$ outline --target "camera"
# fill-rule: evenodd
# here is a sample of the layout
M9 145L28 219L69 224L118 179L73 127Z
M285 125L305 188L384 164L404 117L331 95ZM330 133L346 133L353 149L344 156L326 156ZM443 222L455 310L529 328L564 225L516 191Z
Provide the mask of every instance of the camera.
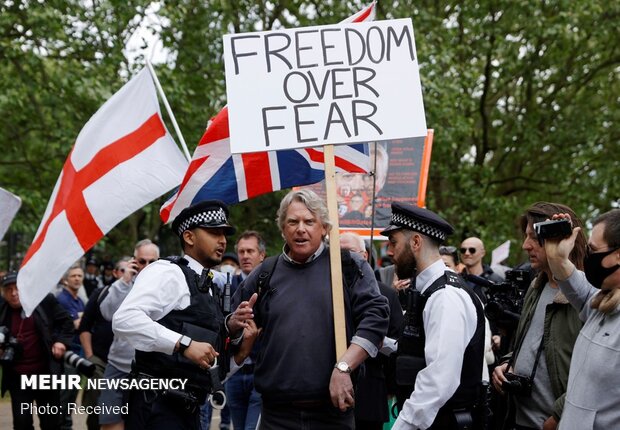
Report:
M0 326L0 348L3 352L0 355L0 364L6 364L11 363L15 360L16 352L21 351L21 346L18 341L15 337L11 335L9 328L5 326Z
M529 396L532 391L532 379L529 377L523 376L516 374L507 372L504 375L507 380L503 382L502 386L502 390L505 392L517 395L525 396Z
M88 377L92 377L96 369L96 365L88 360L71 351L66 351L64 355L64 359L65 363L76 368L78 372Z
M556 238L561 239L570 236L572 232L570 221L566 219L560 219L558 220L550 220L533 224L533 227L538 239L539 244L542 246L545 239L549 239Z
M493 283L487 291L488 301L485 307L485 313L490 321L506 320L511 321L516 325L519 319L526 290L529 286L531 281L529 272L525 270L510 270L505 273L505 281L501 283Z
M515 327L518 322L523 304L525 293L530 284L531 279L529 270L510 270L505 273L505 281L500 283L493 282L481 277L473 275L465 275L468 281L483 287L488 300L485 309L485 313L488 319L492 322L500 322Z

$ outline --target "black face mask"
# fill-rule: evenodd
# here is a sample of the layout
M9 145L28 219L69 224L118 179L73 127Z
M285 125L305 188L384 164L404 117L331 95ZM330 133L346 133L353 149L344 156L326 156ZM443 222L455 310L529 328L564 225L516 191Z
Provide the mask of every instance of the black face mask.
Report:
M615 249L613 250L588 254L584 261L584 272L588 281L595 287L600 289L603 282L606 278L614 273L620 266L618 265L607 268L602 267L601 263L604 258L616 251Z

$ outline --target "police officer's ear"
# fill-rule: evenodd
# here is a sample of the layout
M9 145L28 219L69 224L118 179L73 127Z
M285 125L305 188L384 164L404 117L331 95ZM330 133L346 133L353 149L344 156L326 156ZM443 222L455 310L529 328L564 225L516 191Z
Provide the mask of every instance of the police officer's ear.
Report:
M182 235L183 240L184 244L190 246L194 246L195 242L195 235L193 231L194 230L185 230Z
M409 239L410 246L413 252L414 251L418 251L422 246L424 239L421 234L414 232L413 231Z

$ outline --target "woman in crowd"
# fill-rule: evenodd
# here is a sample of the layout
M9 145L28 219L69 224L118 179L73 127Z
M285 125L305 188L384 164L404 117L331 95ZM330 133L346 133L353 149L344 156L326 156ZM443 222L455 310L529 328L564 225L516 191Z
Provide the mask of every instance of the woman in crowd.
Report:
M571 236L558 242L547 239L545 245L549 266L562 291L570 302L580 313L580 317L585 323L574 346L565 403L559 426L559 430L611 429L620 426L620 409L617 404L620 397L620 374L618 370L620 363L620 269L620 209L615 209L596 218L588 245L589 253L585 261L584 271L577 270L568 258L580 229L575 227ZM552 219L571 219L567 214L555 214Z

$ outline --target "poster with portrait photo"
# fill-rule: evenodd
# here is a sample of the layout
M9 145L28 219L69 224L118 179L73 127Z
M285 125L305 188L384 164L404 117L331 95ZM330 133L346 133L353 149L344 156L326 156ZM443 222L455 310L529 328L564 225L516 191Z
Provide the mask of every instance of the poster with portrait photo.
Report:
M354 231L365 237L369 237L373 218L373 195L374 197L374 230L384 229L389 223L392 202L402 202L418 206L424 198L433 133L430 129L427 137L419 137L369 142L369 148L371 159L371 168L374 174L348 173L336 173L336 184L340 231ZM305 187L310 189L325 197L325 182L322 182ZM376 232L373 236L377 238Z

